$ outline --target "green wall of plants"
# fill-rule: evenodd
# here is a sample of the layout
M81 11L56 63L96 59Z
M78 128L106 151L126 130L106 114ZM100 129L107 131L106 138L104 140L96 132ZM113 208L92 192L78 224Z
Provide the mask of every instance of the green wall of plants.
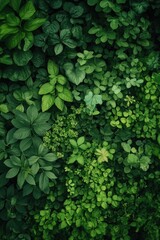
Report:
M160 234L160 132L160 46L160 4L158 0L86 0L82 1L78 0L0 0L0 151L0 239L5 240L137 240L160 240Z

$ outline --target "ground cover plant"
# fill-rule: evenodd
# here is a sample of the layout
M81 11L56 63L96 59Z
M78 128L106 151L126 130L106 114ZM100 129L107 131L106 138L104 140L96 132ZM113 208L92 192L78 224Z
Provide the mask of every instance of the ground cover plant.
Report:
M160 240L160 195L159 191L160 183L160 135L159 131L160 121L160 31L159 27L160 17L160 4L158 0L146 0L142 1L132 0L53 0L0 0L0 83L0 224L0 240L41 240L89 240Z

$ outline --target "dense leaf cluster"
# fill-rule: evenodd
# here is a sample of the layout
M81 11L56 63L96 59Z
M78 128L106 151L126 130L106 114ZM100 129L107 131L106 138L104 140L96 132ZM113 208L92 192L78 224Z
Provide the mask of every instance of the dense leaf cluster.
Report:
M158 27L160 19L160 6L159 1L145 0L141 1L133 0L53 0L0 0L0 66L0 185L0 240L38 240L42 239L47 240L59 239L70 240L86 240L90 239L101 240L160 240L160 234L159 226L160 220L160 196L159 192L160 182L159 162L160 156L160 136L159 132L160 120L160 59L159 45L160 41L160 31Z

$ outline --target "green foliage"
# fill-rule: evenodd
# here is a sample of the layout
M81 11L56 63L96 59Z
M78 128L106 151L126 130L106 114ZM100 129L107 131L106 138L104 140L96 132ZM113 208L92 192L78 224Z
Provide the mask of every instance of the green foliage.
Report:
M159 99L160 91L159 54L160 31L158 27L160 20L160 1L92 0L79 1L47 0L0 0L0 79L1 83L0 94L0 240L25 240L38 239L51 240L55 239L74 240L85 240L89 239L102 240L110 239L117 240L156 240L160 239L159 223L160 219L159 169L160 149L160 136L159 132L160 120L160 108Z

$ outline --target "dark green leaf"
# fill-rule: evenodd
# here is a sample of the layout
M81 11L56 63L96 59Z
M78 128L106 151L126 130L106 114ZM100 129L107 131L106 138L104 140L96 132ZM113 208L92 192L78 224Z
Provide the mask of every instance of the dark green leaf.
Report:
M48 178L52 180L57 179L56 175L52 172L47 171L45 172Z
M21 8L19 12L19 17L20 15L21 19L26 20L31 18L36 11L32 1L27 1L25 5Z
M48 189L49 185L49 180L45 173L46 172L44 172L40 174L39 181L39 186L40 190L44 192Z
M34 178L32 175L28 174L28 176L26 178L26 182L31 185L36 185Z
M60 43L56 44L54 47L54 51L56 55L59 55L63 50L63 45Z
M21 4L21 0L12 0L11 2L10 0L10 4L15 11L18 12L19 12L19 9Z
M24 128L18 128L20 129L16 130L13 136L14 138L18 140L23 139L24 139L30 136L31 133L29 128L22 127Z
M18 66L23 66L27 65L27 63L31 60L33 55L31 51L27 51L25 52L21 50L16 50L15 52L14 50L13 57L14 63Z
M11 178L15 177L18 173L20 168L16 167L11 169L7 172L6 177L7 178Z
M43 125L34 125L34 131L35 131L37 135L42 136L50 129L50 124L46 123L41 124Z
M5 7L10 1L11 0L0 0L0 11L2 11Z
M57 158L56 154L52 153L49 153L45 155L44 158L46 161L53 162L57 160Z
M26 138L22 140L21 139L20 146L20 150L23 152L30 148L32 146L32 142L31 137L27 137L29 138Z
M27 112L28 120L29 118L31 123L32 123L37 119L38 115L38 111L36 106L32 105L28 107Z
M22 188L24 184L26 178L28 174L26 174L26 172L22 170L21 170L18 175L17 179L17 183L20 188Z
M36 19L26 21L24 25L24 28L25 30L31 32L29 31L33 31L37 29L41 26L43 25L43 23L47 20L44 18L34 18Z

